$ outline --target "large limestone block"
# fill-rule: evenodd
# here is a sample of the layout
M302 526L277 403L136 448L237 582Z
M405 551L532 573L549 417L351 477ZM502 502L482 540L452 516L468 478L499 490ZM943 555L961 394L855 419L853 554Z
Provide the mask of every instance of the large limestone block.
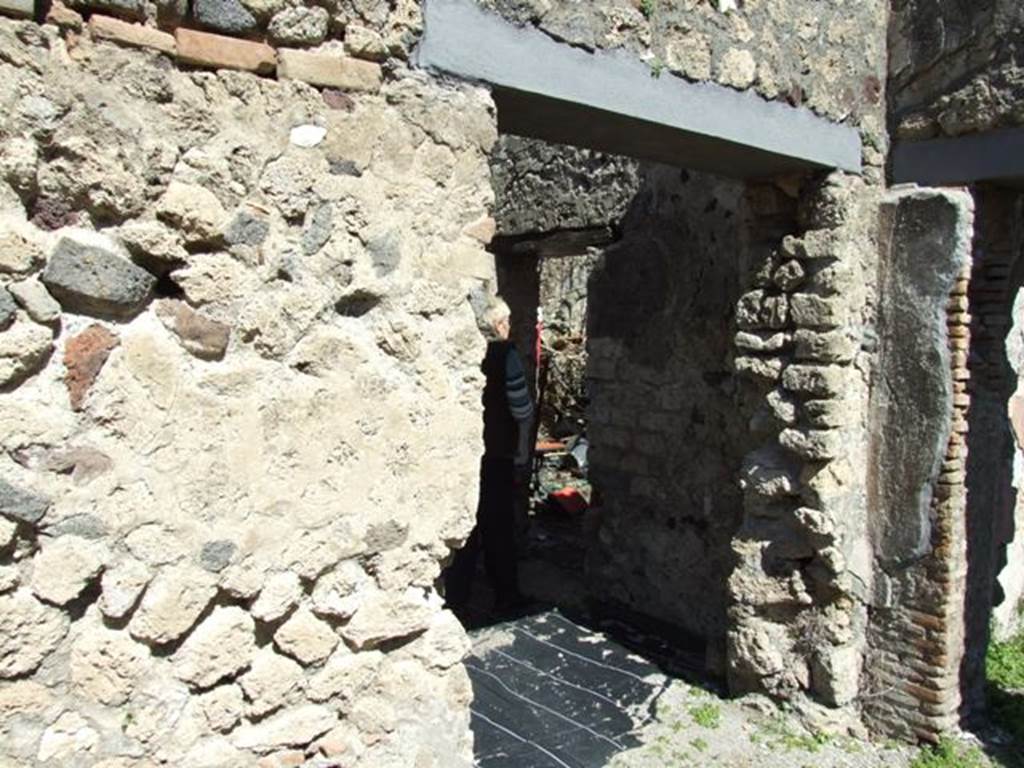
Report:
M213 240L218 237L226 219L226 213L216 196L206 188L177 181L173 181L158 203L157 214L162 220L177 228L187 243L199 243Z
M198 697L196 701L199 708L202 712L210 729L217 732L226 733L233 729L241 719L245 710L245 703L241 688L237 685L221 685Z
M252 717L262 717L287 703L289 695L298 688L303 678L302 667L292 660L275 652L272 648L266 647L259 650L254 657L250 669L240 679L240 684L249 702L247 713Z
M329 624L319 619L307 608L301 607L274 633L274 643L282 652L294 658L304 665L315 664L327 658L337 645L340 639Z
M46 763L52 760L61 765L69 765L78 763L83 755L94 752L99 745L100 735L81 714L74 712L65 712L55 722L46 729L40 741L37 756L38 763Z
M61 610L46 606L35 599L28 591L23 589L9 595L0 595L0 678L14 678L34 671L58 645L68 631L68 618Z
M183 247L181 235L158 221L139 221L127 222L118 229L117 236L133 256L145 263L165 268L187 262L189 254Z
M957 275L971 262L973 230L973 201L967 192L914 189L892 192L883 204L882 252L878 308L878 361L870 407L870 423L874 449L868 474L878 513L871 517L877 556L891 566L921 557L932 545L932 493L943 461L952 426L953 397L946 306Z
M53 323L60 318L61 308L59 304L49 293L45 287L36 277L12 284L9 288L10 294L18 304L26 311L30 318L38 323L45 324Z
M388 640L407 637L423 632L429 625L434 609L422 596L422 590L409 589L403 596L377 590L364 594L361 605L349 622L340 630L347 641L356 648L372 648Z
M127 558L104 571L101 582L102 590L99 605L101 612L109 618L118 619L125 617L137 603L140 596L153 576L150 570L142 563L131 558Z
M312 607L315 614L341 619L349 619L359 607L361 600L359 593L361 589L370 583L370 578L356 560L347 560L332 571L324 575L317 581L312 594Z
M291 709L256 723L241 727L234 733L233 742L237 747L261 753L266 753L289 747L304 747L334 727L337 722L337 717L331 710L319 705L306 705Z
M290 571L287 571L270 576L255 602L250 609L252 614L256 619L267 622L277 621L285 616L299 601L303 593L302 587L298 575Z
M94 624L88 623L72 646L71 659L71 678L77 693L87 698L105 705L117 706L126 702L133 691L137 681L144 673L150 664L148 648L134 641L125 632L110 630L98 623Z
M462 662L471 650L471 643L462 624L451 611L443 611L434 615L426 632L407 647L408 653L428 667L442 670L446 670Z
M147 589L145 594L129 625L129 630L132 636L145 642L158 645L172 642L183 636L193 625L212 600L216 593L215 580L206 572L193 566L186 565L166 569L158 573Z
M317 702L336 701L345 705L350 704L371 686L378 675L385 656L380 651L369 651L355 654L343 647L330 657L322 669L309 680L307 690L310 700Z
M33 560L31 587L36 596L45 601L58 605L65 605L78 597L90 582L98 576L110 554L104 544L76 536L67 535L51 541L43 539L41 551Z
M11 327L0 333L0 387L19 383L42 367L53 347L53 336L50 329L29 320L19 318Z
M81 314L122 318L136 315L151 297L156 281L148 272L116 254L114 244L104 247L101 238L94 236L87 239L61 238L41 276L42 281L65 310Z
M42 265L45 260L45 253L37 241L17 230L18 224L13 224L8 220L0 220L0 273L27 273Z
M188 637L172 659L175 676L193 687L206 688L235 675L250 664L255 648L254 623L250 615L236 606L216 608Z

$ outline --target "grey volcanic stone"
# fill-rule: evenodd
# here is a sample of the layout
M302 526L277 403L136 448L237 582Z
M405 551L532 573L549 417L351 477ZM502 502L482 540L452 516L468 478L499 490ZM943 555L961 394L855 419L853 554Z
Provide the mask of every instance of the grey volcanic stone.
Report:
M205 543L200 553L200 564L206 571L219 572L227 566L237 549L236 545L229 540L216 540Z
M8 328L13 322L16 316L17 304L7 288L0 287L0 331Z
M145 15L145 0L73 0L67 4L76 8L102 11L113 15L135 19L142 19Z
M258 27L257 20L249 10L237 0L195 0L193 7L193 13L196 19L204 25L219 31L235 34L245 34L255 31Z
M137 313L150 298L156 282L155 278L143 269L99 247L83 244L64 237L58 244L40 279L66 310L91 315L126 317Z
M225 240L232 245L244 245L257 246L263 243L269 232L269 222L264 218L245 211L240 211L231 221L224 234Z
M946 304L956 275L969 259L973 221L971 198L964 193L914 190L893 193L883 206L882 266L879 283L879 367L873 392L870 413L874 449L870 458L869 480L877 511L872 522L876 553L887 570L898 568L927 553L931 546L930 502L950 435L953 405L948 344Z
M108 535L109 531L107 526L103 521L91 514L84 513L71 516L49 527L46 532L53 537L68 535L77 536L84 539L94 540L101 539Z
M50 505L50 500L12 485L0 478L0 514L13 519L32 524L36 523L43 517Z
M302 237L303 252L307 255L312 255L319 251L330 238L333 230L333 208L328 202L317 207L308 216L308 222Z

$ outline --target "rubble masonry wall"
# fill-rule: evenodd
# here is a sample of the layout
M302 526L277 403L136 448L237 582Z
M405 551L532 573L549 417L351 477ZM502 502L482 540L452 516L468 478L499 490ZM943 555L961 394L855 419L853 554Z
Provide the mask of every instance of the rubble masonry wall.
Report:
M475 512L483 342L467 297L493 279L488 154L497 134L492 103L481 88L441 83L411 71L394 54L386 69L370 60L399 52L416 18L414 3L383 14L367 4L341 2L327 25L308 28L304 7L281 9L302 31L270 21L278 45L299 46L327 33L335 41L307 59L259 43L155 29L55 6L47 24L0 19L0 602L0 763L13 766L260 765L469 766L471 759L464 632L433 589L442 562L469 532ZM147 6L100 2L119 15L145 15ZM279 19L267 3L258 23ZM337 25L350 22L343 46Z

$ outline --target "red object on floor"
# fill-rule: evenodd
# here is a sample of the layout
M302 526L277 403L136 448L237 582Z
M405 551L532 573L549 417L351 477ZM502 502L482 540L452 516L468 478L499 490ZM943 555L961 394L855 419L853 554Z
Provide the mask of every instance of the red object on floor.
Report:
M561 509L566 513L572 515L576 515L581 513L586 510L588 506L588 502L578 490L570 485L549 493L549 498Z

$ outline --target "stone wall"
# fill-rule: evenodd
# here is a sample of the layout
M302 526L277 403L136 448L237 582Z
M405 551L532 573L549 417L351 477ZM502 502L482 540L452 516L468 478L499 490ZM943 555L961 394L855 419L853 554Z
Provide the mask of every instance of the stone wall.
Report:
M888 5L884 0L852 4L838 0L814 3L813 7L791 0L739 4L733 0L669 2L618 0L579 2L555 2L551 0L479 0L480 4L495 10L517 23L535 25L554 38L586 49L621 48L640 56L650 64L653 77L668 72L695 81L711 81L739 89L752 89L766 97L805 106L836 121L850 121L880 135L884 129L885 33Z
M955 0L897 0L893 4L889 35L890 85L889 94L893 125L899 138L918 139L940 135L953 136L1024 124L1024 112L1020 107L1024 86L1024 71L1021 67L1020 39L1024 26L1024 10L1016 0L988 0L978 3Z
M589 399L586 384L587 356L587 328L590 303L588 289L589 280L599 258L599 253L596 249L589 253L542 259L540 265L540 304L543 310L544 322L543 340L549 356L544 402L544 409L541 414L541 427L545 434L578 433L582 427L585 432L586 410Z
M534 236L562 231L595 229L618 225L637 191L639 183L636 161L622 157L510 135L502 135L496 145L490 162L495 193L495 215L498 235L507 238L524 235Z
M865 419L869 371L875 353L872 335L877 249L877 191L857 178L836 175L808 181L800 196L797 226L757 261L736 308L736 374L745 381L745 401L756 407L750 426L757 443L742 462L743 522L732 545L737 564L729 579L729 625L727 658L730 688L735 692L756 691L799 701L809 697L835 708L855 704L859 694L872 563L868 549L865 482L867 435Z
M1004 640L1020 629L1024 574L1019 555L1022 546L1020 518L1021 501L1016 490L1020 485L1020 447L1024 428L1020 416L1018 372L1022 364L1017 295L1024 280L1020 220L1023 196L1011 190L983 189L975 192L977 203L976 245L969 294L971 309L971 351L968 364L971 374L970 451L967 464L969 556L969 624L980 633L976 648L985 648L990 610L994 635Z
M729 544L740 522L742 499L734 479L748 438L745 420L735 407L736 385L730 370L731 346L730 322L751 254L746 227L749 215L742 184L663 167L645 167L643 187L625 221L622 239L603 253L589 283L588 359L590 478L594 486L597 539L588 555L587 581L596 598L619 603L720 642L725 633L726 583L733 560Z
M373 4L341 2L327 24L334 41L287 76L288 55L261 44L159 32L151 23L128 26L54 6L47 24L0 20L0 595L0 763L12 766L287 765L468 766L471 762L464 632L433 591L441 563L468 532L475 512L483 345L467 295L494 277L493 258L484 250L491 193L486 158L496 137L493 107L485 90L431 81L393 59L387 68L340 56L341 48L373 58L383 54L365 31L377 27L387 53L401 53L403 43L388 43L403 14L380 15ZM323 9L269 8L252 12L273 42L299 44L280 14L322 17ZM248 5L194 3L195 21L219 28L249 13ZM276 56L281 80L229 68L261 69ZM120 15L141 16L150 5L108 3ZM203 71L204 51L224 69ZM319 91L301 79L332 83Z

